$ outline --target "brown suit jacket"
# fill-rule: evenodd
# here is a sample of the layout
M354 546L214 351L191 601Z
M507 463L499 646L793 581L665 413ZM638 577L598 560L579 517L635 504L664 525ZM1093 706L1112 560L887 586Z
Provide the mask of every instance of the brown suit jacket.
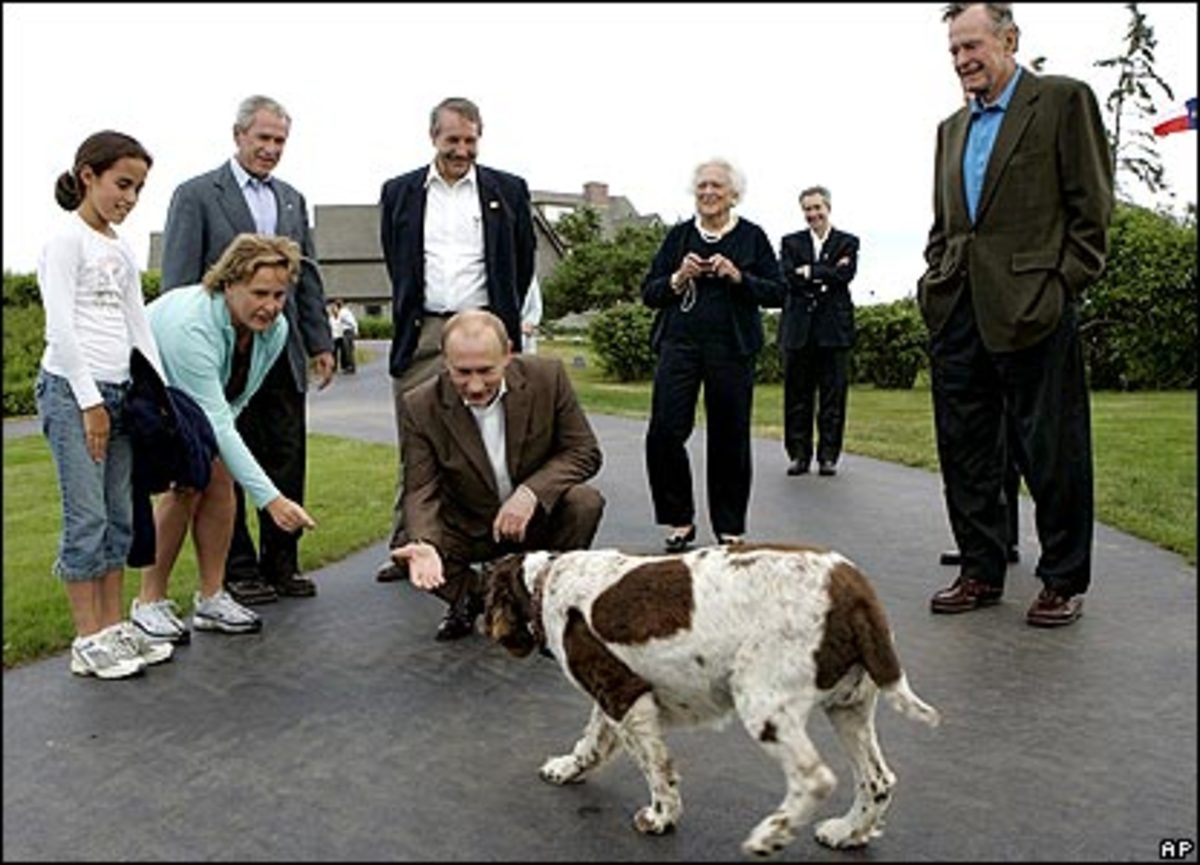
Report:
M502 502L476 421L444 371L438 377L413 388L404 396L406 408L403 430L404 504L407 535L412 539L426 540L443 550L442 536L446 526L478 540L490 537L492 524ZM564 492L596 475L603 460L598 443L561 363L557 359L514 354L506 370L507 393L504 398L506 433L507 466L514 488L522 483L534 492L543 511L550 512Z
M1016 351L1037 343L1056 327L1066 299L1074 299L1102 273L1108 248L1107 230L1113 206L1113 170L1105 130L1094 94L1085 83L1061 76L1038 77L1025 68L1015 88L989 160L974 225L968 216L963 181L962 162L970 116L966 106L939 124L934 192L934 218L924 255L928 267L918 282L918 300L929 331L936 336L946 321L960 293L969 281L977 326L989 352Z

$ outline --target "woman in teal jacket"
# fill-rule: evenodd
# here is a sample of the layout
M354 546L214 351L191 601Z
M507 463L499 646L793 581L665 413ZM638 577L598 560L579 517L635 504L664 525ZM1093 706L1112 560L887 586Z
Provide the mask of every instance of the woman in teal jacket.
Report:
M259 615L234 601L222 587L225 561L231 538L235 510L234 481L286 532L316 525L304 508L280 493L249 451L235 425L235 419L260 386L269 369L285 347L288 324L282 313L287 292L299 276L300 248L286 237L238 234L199 284L170 290L148 305L147 311L168 383L186 392L200 405L212 426L219 450L209 485L203 490L172 489L161 496L154 512L157 543L155 563L142 571L141 590L130 618L153 639L185 643L190 637L187 626L175 615L166 596L168 579L190 525L198 562L200 589L195 595L194 628L239 633L261 630Z

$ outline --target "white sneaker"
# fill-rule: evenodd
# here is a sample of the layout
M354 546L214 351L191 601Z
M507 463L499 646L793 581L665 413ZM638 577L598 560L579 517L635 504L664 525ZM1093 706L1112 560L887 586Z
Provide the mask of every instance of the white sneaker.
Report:
M171 642L152 641L141 630L127 619L112 626L108 630L113 633L112 640L126 647L134 656L142 658L148 666L162 663L171 659L175 647Z
M249 633L261 631L262 621L255 612L235 601L223 588L211 597L203 598L198 590L194 595L193 627L197 630L212 630L230 633Z
M118 650L107 631L87 637L76 637L72 644L71 650L70 671L74 674L82 676L94 676L104 679L118 679L142 674L147 664L145 660L124 650Z
M160 643L186 644L190 642L190 627L175 614L175 603L167 598L143 603L135 597L131 603L130 619L151 642Z

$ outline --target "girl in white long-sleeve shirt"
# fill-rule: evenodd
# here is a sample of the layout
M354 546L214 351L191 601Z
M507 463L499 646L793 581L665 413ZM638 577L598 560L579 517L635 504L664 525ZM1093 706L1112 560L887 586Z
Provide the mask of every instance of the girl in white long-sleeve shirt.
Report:
M129 135L104 130L87 138L77 151L73 168L57 178L55 200L72 215L44 248L38 266L38 282L46 318L45 347L35 388L38 412L57 470L63 509L62 532L53 571L64 581L77 635L71 648L71 673L123 679L171 656L173 646L150 643L121 613L125 561L132 541L132 447L123 420L124 396L129 384L131 349L138 348L161 371L161 363L147 319L137 265L130 247L114 230L135 206L153 160L143 146Z

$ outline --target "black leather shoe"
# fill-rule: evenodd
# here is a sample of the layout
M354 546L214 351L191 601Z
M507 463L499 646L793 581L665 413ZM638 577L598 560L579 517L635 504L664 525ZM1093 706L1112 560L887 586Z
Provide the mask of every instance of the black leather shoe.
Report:
M274 588L269 584L258 578L252 579L230 579L225 584L225 588L234 600L243 605L249 606L258 605L274 602L278 600L278 596Z
M962 564L962 557L960 552L956 549L942 552L939 557L939 564L946 566L956 566ZM1015 547L1009 547L1006 552L1007 562L1011 564L1018 563L1020 560L1019 550Z
M375 577L376 581L383 583L406 580L409 578L407 565L389 559L380 565L376 572Z
M468 597L465 602L461 601L448 609L437 629L435 636L436 641L447 641L460 639L471 635L475 630L475 619L482 610L482 600L472 597Z
M822 476L833 476L837 474L837 470L834 462L826 460L821 460L819 463L818 473Z
M310 578L299 573L295 573L273 584L276 592L279 596L296 597L314 597L318 592L315 584Z
M948 587L940 590L933 595L930 603L932 612L949 614L965 612L996 604L1001 600L1003 589L972 578L965 578L960 576Z
M792 476L797 476L809 473L809 462L798 458L791 461L787 469L787 475Z
M687 529L686 533L680 534L677 530L673 532L664 539L664 548L667 553L680 553L689 549L696 538L696 529L694 524Z

